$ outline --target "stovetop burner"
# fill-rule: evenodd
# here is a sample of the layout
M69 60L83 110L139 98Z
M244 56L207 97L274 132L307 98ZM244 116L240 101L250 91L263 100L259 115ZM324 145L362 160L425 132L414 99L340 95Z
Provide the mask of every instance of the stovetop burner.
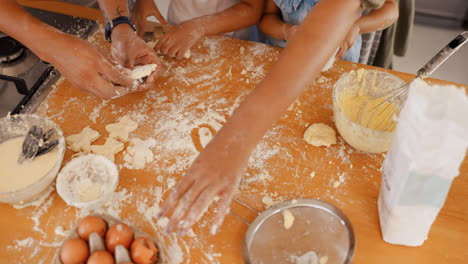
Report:
M6 64L11 64L16 62L17 61L22 59L25 50L23 45L16 40L8 36L2 36L4 37L0 37L0 62Z

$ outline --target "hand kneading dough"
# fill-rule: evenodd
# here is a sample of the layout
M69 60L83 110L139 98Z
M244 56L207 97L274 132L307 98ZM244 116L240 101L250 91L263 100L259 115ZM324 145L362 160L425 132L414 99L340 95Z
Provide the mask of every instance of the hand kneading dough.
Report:
M122 117L118 123L110 124L106 125L105 129L109 132L109 137L117 139L125 143L128 139L129 133L135 130L138 126L138 124L129 117L126 115Z
M104 145L92 145L90 148L91 152L97 154L104 156L110 160L114 162L114 160L115 154L123 150L124 148L124 144L118 141L113 138L107 138L107 139Z
M87 155L90 151L90 144L99 138L100 134L96 131L88 127L85 127L79 134L71 135L66 138L66 140L71 149L76 152L83 151Z
M308 127L304 134L303 139L308 143L316 147L325 146L329 147L329 146L337 143L335 130L329 126L322 123L315 123Z
M130 73L130 78L136 80L149 76L153 72L155 71L158 66L157 64L146 64L148 65L136 66Z

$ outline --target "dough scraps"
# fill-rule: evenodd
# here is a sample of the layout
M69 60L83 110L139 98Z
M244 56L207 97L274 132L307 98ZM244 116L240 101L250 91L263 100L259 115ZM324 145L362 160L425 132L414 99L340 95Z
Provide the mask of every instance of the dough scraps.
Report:
M78 134L71 135L65 138L69 146L73 151L77 152L81 151L87 154L90 152L90 147L91 143L98 139L100 135L99 132L96 131L87 126Z
M283 218L283 225L285 229L289 229L293 226L295 218L293 214L288 210L287 209L283 211L282 210Z
M117 139L125 143L128 139L129 133L135 130L138 126L138 124L134 121L127 115L126 115L122 117L118 123L110 124L106 125L105 129L109 133L109 137Z
M318 147L323 146L329 147L332 145L337 143L336 134L335 130L329 126L325 124L321 123L315 123L308 127L305 132L303 138L305 141L311 145Z
M130 78L134 80L138 80L140 79L148 76L152 74L151 73L155 71L158 66L157 64L145 64L147 65L136 66L130 73Z
M121 152L124 148L124 144L118 141L113 138L107 138L105 144L103 145L92 145L90 148L91 152L97 154L101 155L107 158L113 162L114 162L114 158L116 153Z
M146 139L147 140L142 140L138 138L133 138L130 140L130 144L127 148L125 152L124 158L123 158L125 162L124 166L131 169L143 169L147 163L153 161L154 155L150 148L156 144L156 140L152 138Z

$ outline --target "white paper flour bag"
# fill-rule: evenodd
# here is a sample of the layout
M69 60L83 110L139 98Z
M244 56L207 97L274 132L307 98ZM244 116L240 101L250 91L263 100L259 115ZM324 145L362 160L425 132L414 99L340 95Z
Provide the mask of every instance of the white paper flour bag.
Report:
M407 100L401 112L391 147L383 164L382 182L378 204L380 223L383 239L389 243L410 246L421 246L427 238L430 229L444 203L452 182L459 173L459 168L465 157L468 145L468 98L464 89L451 86L430 85L421 80L415 80L410 86Z

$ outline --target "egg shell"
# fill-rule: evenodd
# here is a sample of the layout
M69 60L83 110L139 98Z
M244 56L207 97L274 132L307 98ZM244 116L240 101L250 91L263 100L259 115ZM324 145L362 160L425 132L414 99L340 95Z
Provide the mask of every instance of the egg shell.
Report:
M106 245L109 252L114 253L116 245L122 245L128 249L130 247L133 240L133 230L127 225L123 223L118 223L111 226L106 234Z
M87 264L115 264L113 256L107 251L103 250L99 250L101 251L97 251L92 254L87 261Z
M133 261L137 264L151 264L155 263L158 259L158 250L154 243L150 238L143 236L134 240L131 246L131 257Z
M85 263L89 255L89 250L88 245L85 240L84 240L80 238L76 238L68 240L63 244L63 245L60 252L60 258L63 264L78 264Z
M101 218L97 216L87 216L81 220L78 227L78 233L81 238L86 240L87 242L89 239L89 235L94 232L98 234L102 237L104 237L107 227L105 221Z

